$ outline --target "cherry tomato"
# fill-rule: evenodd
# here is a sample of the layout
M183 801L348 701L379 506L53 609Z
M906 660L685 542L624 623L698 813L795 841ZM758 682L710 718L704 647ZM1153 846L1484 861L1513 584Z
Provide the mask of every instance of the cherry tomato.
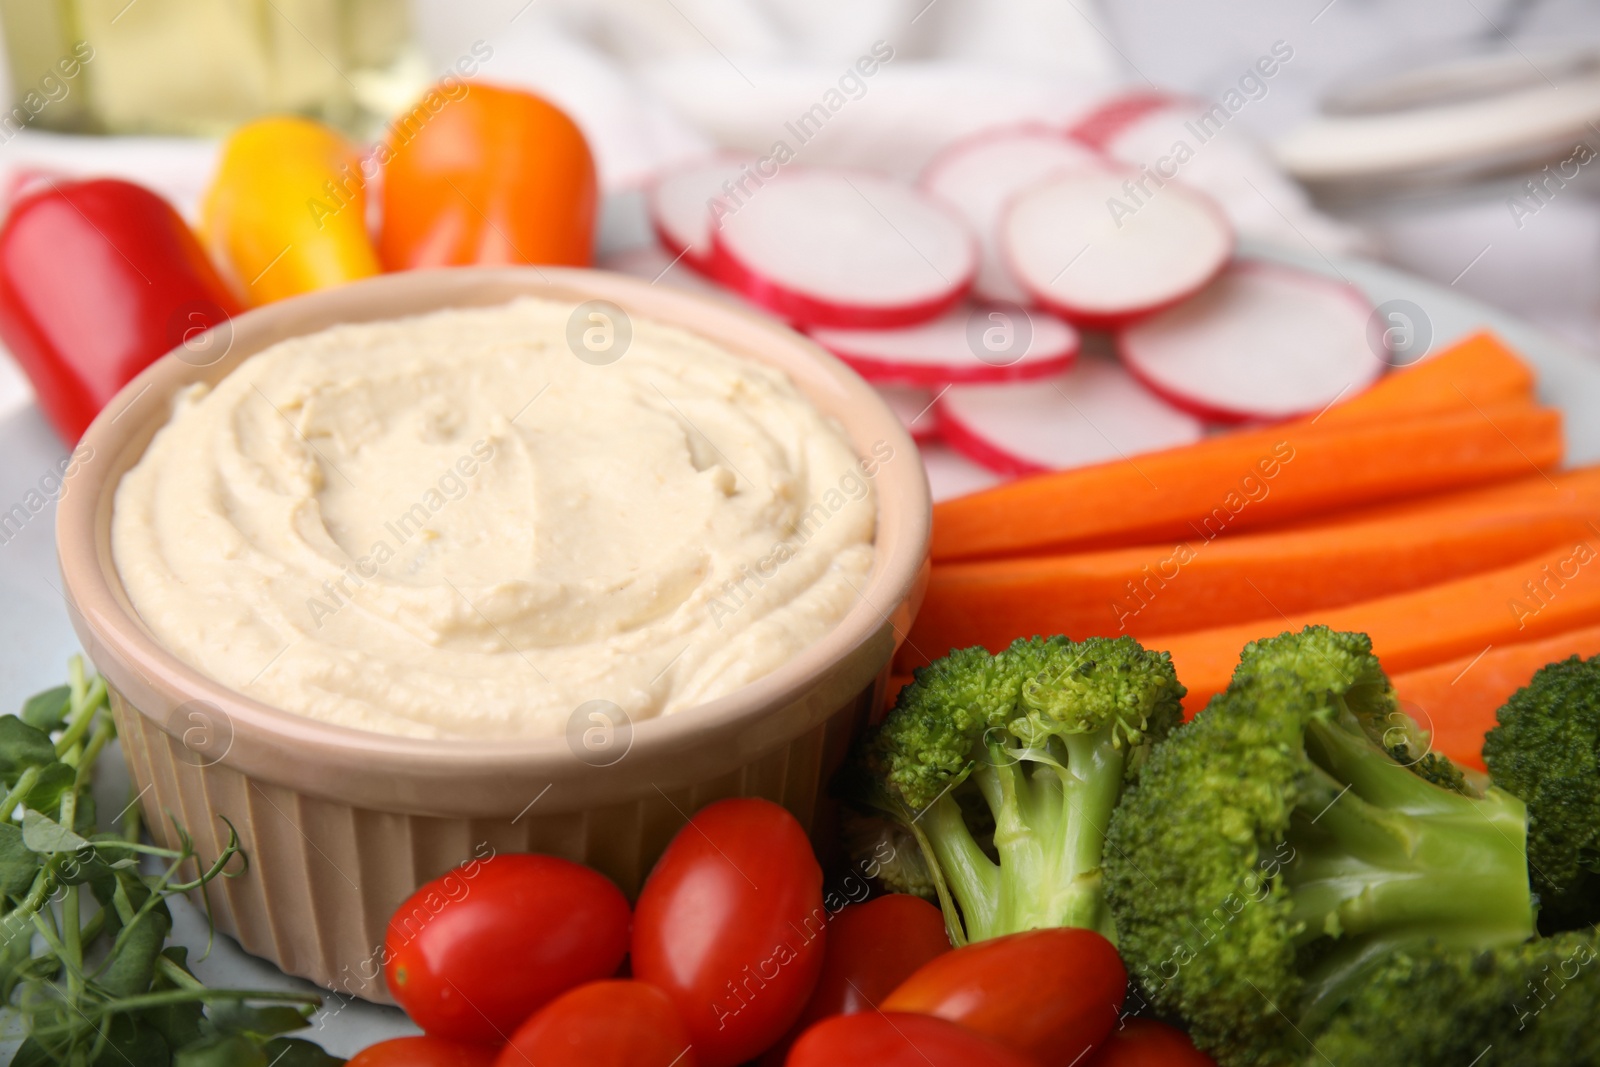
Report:
M509 853L471 862L422 887L391 917L386 938L385 975L389 991L417 1024L432 1036L501 1045L524 1020L557 995L578 985L614 974L628 949L629 907L620 890L600 873L557 857Z
M796 1043L787 1060L787 1067L849 1067L856 1065L875 1067L1038 1067L1038 1061L996 1041L934 1016L870 1011L832 1017L810 1028Z
M768 801L744 798L721 801L702 809L676 836L649 877L638 900L632 944L633 975L666 991L681 1015L702 1067L732 1067L761 1053L785 1033L807 1003L822 964L827 915L822 903L822 874L803 828L786 810Z
M1217 1067L1210 1057L1196 1049L1187 1034L1173 1027L1149 1019L1131 1018L1107 1038L1086 1061L1085 1067Z
M564 993L541 1009L518 1030L495 1062L495 1067L697 1067L686 1030L671 1000L657 988L630 979L593 982Z
M788 1035L761 1058L762 1067L782 1067L787 1051L800 1034L816 1022L830 1016L874 1009L889 993L926 962L951 949L941 910L910 894L893 894L844 908L830 920L822 970L810 1000Z
M490 1046L450 1041L438 1038L422 1036L393 1039L368 1047L347 1062L347 1067L494 1067L498 1050Z
M937 957L918 970L882 1002L882 1010L937 1015L1005 1043L1032 1056L1047 1067L1068 1067L1106 1038L1116 1022L1126 993L1127 973L1115 948L1102 935L1086 929L1057 928L1036 930L971 944Z

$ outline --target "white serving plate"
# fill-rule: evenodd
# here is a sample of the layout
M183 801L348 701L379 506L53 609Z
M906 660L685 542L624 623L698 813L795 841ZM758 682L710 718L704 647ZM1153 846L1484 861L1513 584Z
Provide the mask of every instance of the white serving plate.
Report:
M1512 317L1454 291L1372 262L1325 258L1311 249L1272 248L1244 243L1240 254L1271 259L1345 279L1365 291L1376 304L1403 299L1420 308L1428 320L1435 350L1479 329L1491 328L1528 359L1540 375L1540 398L1564 412L1569 462L1579 464L1600 461L1600 362ZM29 519L19 534L0 546L0 710L15 711L26 696L64 681L67 658L79 650L62 602L54 546L54 501ZM0 405L0 511L10 510L67 451L32 404ZM331 996L312 1030L302 1033L337 1055L347 1056L381 1038L417 1032L397 1009ZM196 972L208 985L311 990L310 984L287 977L270 964L245 954L229 939L218 934L209 956L194 963ZM97 791L100 811L117 812L128 799L127 777L113 745L102 762ZM935 499L958 493L981 479L942 452L929 467ZM191 960L206 950L206 927L197 911L175 906L175 938L191 948ZM0 1055L8 1059L16 1044L0 1038ZM13 369L0 364L0 379Z

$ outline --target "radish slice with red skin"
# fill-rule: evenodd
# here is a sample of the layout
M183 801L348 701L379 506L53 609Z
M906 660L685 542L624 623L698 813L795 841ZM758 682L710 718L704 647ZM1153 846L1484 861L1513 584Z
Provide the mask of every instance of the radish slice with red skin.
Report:
M938 318L920 325L891 330L811 329L810 336L870 381L936 387L949 383L1024 380L1051 376L1069 370L1079 348L1079 335L1070 325L1045 311L1010 305L963 305Z
M1036 382L953 386L937 402L941 438L969 458L1001 474L1020 475L1085 466L1193 443L1204 435L1202 421L1156 397L1113 360L1085 358L1068 374Z
M1356 393L1382 375L1386 362L1373 352L1368 331L1373 304L1356 289L1337 280L1271 263L1252 261L1235 264L1217 282L1185 303L1121 330L1117 340L1118 351L1129 370L1156 393L1199 416L1217 421L1272 420L1316 413L1342 397Z
M672 257L678 257L698 270L705 270L711 252L712 202L724 194L725 184L739 180L753 160L747 157L729 156L700 162L669 171L654 182L647 192L647 204L652 226L658 239Z
M715 214L710 274L718 281L781 316L812 326L877 329L911 325L938 317L959 302L976 268L976 245L962 221L947 208L908 185L875 175L820 168L785 172L756 189L742 203L719 202Z
M937 440L938 430L934 409L935 393L927 389L907 386L887 385L876 385L876 391L918 443Z
M763 315L771 315L767 310L754 305L688 267L686 258L680 258L653 244L609 253L600 257L596 264L598 268L632 276L666 287L676 288L726 301Z
M1234 238L1230 223L1211 198L1173 181L1154 189L1149 175L1122 168L1054 175L1020 194L1010 204L1001 223L1000 242L1012 273L1039 303L1078 324L1101 327L1116 326L1174 305L1199 291L1224 269L1232 253ZM1134 183L1144 181L1150 195L1141 194Z
M1179 106L1185 103L1185 97L1162 91L1135 90L1112 98L1100 104L1068 130L1068 136L1102 153L1110 153L1110 147L1120 134L1149 114L1170 107Z
M1105 166L1103 157L1057 130L1039 126L1020 126L987 131L959 141L944 150L928 164L918 182L922 188L960 212L981 242L981 261L973 285L974 294L981 300L1016 303L1030 302L1030 296L1011 275L998 247L997 234L1004 208L1012 197L1055 171Z

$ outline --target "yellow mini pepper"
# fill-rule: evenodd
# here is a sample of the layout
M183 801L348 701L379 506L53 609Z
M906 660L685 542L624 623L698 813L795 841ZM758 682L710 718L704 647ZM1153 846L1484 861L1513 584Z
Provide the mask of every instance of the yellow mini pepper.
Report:
M366 180L360 155L340 134L317 122L293 117L272 117L252 122L236 130L224 145L218 170L202 204L201 231L212 252L250 306L378 274L381 268L366 226Z

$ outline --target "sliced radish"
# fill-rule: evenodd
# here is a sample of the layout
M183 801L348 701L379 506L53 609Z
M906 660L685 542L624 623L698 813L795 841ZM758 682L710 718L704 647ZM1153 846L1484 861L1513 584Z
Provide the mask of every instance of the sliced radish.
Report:
M724 194L725 187L740 180L751 159L731 156L697 163L665 173L648 189L647 202L651 221L657 237L672 257L682 256L683 261L700 270L705 268L711 251L712 202Z
M914 385L938 386L949 383L1031 379L1059 374L1069 368L1079 348L1078 332L1053 314L1012 305L963 305L925 324L889 330L812 329L811 336L870 381Z
M1112 326L1175 304L1198 291L1224 268L1233 250L1233 232L1221 210L1207 196L1172 181L1156 188L1150 175L1126 169L1056 174L1013 199L1002 221L1000 241L1013 274L1037 301L1075 322L1097 326Z
M1386 364L1371 348L1368 331L1373 305L1355 288L1331 279L1271 263L1252 261L1235 264L1217 282L1190 300L1120 331L1117 341L1119 353L1133 375L1168 400L1203 417L1223 421L1284 418L1315 412L1369 384L1381 374Z
M1100 155L1058 131L1036 125L988 131L955 143L939 155L925 168L918 184L962 213L981 243L981 261L973 286L975 295L984 300L1018 303L1031 299L1010 273L997 245L997 231L1005 204L1016 194L1057 171L1105 165Z
M1102 103L1071 127L1068 132L1071 137L1102 153L1110 153L1110 147L1120 134L1149 114L1183 103L1185 98L1161 91L1135 90L1114 97Z
M595 265L600 268L644 279L654 284L709 296L732 303L756 313L771 316L771 312L748 301L739 295L721 286L686 266L686 259L677 258L654 244L610 253L602 256Z
M935 393L927 389L906 386L876 385L876 390L910 433L913 439L919 443L937 439L938 433L934 411Z
M1036 382L953 386L937 402L940 433L944 440L974 461L1001 474L1018 475L1083 466L1191 443L1203 436L1202 421L1155 396L1112 360L1086 357L1068 374Z
M830 169L788 171L766 182L743 201L719 200L715 213L711 273L718 281L788 318L808 325L853 328L892 328L936 318L957 303L970 284L976 265L975 243L962 222L950 210L913 188L884 177Z

